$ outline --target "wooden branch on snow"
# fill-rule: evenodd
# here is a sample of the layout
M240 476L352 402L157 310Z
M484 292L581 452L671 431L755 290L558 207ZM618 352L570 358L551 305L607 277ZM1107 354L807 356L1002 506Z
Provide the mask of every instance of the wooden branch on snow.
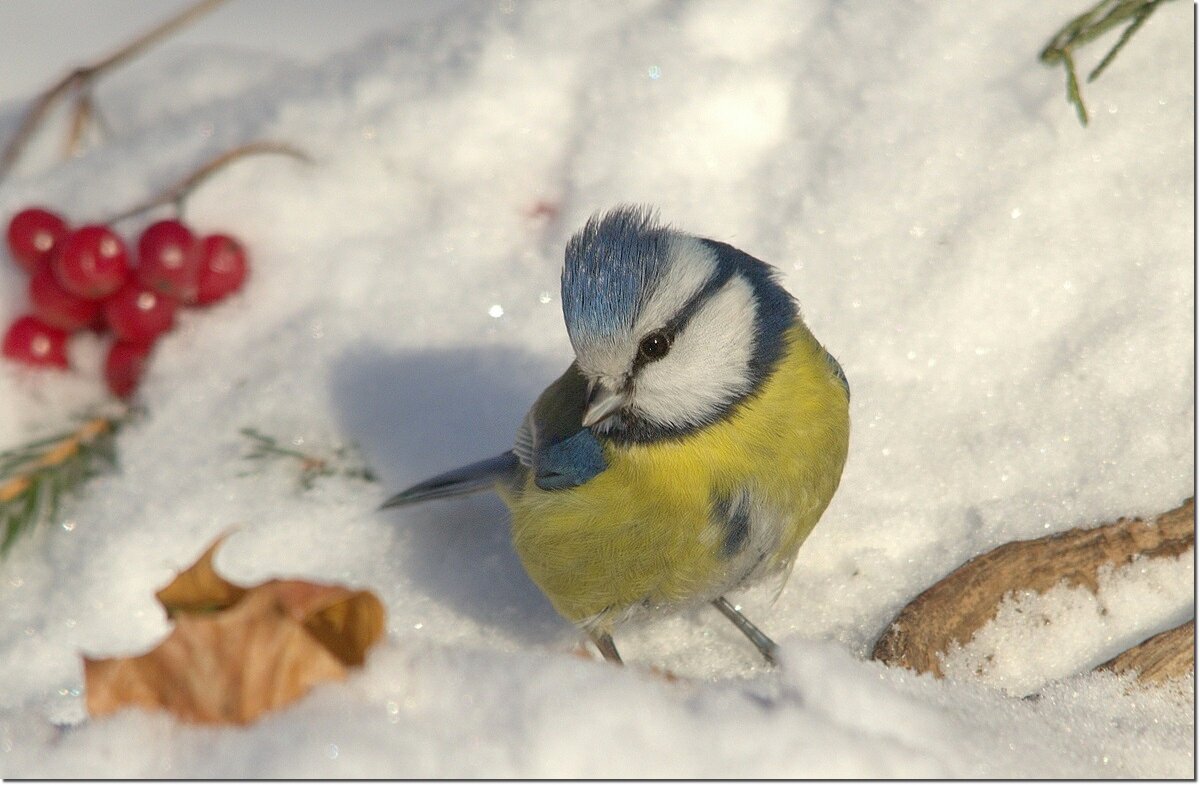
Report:
M1118 674L1127 671L1136 671L1138 680L1146 684L1158 684L1194 671L1195 661L1195 618L1175 628L1160 633L1129 649L1099 666L1095 670L1108 670Z
M1118 567L1140 558L1173 557L1195 547L1195 498L1149 522L1125 519L1093 529L1077 529L1034 540L1008 543L975 557L926 590L901 611L877 642L871 657L888 664L942 677L940 657L954 644L967 644L977 630L994 618L1003 599L1012 592L1026 590L1042 593L1062 582L1096 591L1101 567ZM1175 672L1182 655L1170 654L1179 643L1175 637L1155 643L1157 636L1109 662L1115 670L1140 666L1145 681L1153 674ZM1194 625L1189 628L1177 634L1194 640ZM1133 653L1142 646L1148 646L1139 656Z

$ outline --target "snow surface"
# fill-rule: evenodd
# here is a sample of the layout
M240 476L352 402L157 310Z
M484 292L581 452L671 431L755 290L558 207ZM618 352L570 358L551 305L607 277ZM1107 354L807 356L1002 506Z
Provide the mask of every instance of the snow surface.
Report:
M1184 2L1161 7L1099 81L1084 87L1094 123L1083 130L1064 99L1063 76L1035 59L1050 34L1088 3L462 3L386 23L334 53L304 57L244 37L255 4L231 4L207 19L235 43L177 41L105 78L96 95L116 134L77 159L56 163L46 140L0 189L0 214L46 202L82 223L129 207L215 152L256 137L291 141L315 155L311 168L278 157L247 160L212 179L189 204L188 219L206 230L228 229L248 241L255 271L243 295L206 313L189 313L159 347L142 393L148 413L119 436L122 471L96 479L65 508L63 522L21 542L0 569L0 775L15 776L230 777L820 777L1192 777L1195 679L1152 690L1087 670L1131 644L1194 615L1194 556L1110 572L1098 597L1067 590L1012 599L993 623L949 659L943 682L869 661L870 646L905 602L968 558L1004 542L1171 508L1194 491L1193 21ZM735 630L709 610L619 634L625 670L572 656L578 637L530 584L509 546L503 505L490 496L384 514L373 511L386 494L428 474L506 448L528 404L570 359L557 292L563 243L591 212L629 201L657 204L665 219L777 263L815 333L842 362L853 386L851 451L842 486L777 601L763 588L736 598L783 647L783 667L770 671ZM80 657L140 654L169 629L152 595L223 530L238 526L216 562L239 583L291 575L372 588L389 609L388 636L361 672L247 728L196 728L141 711L85 720ZM98 340L75 341L76 375L33 373L0 364L0 446L38 436L100 397ZM382 483L328 477L304 493L287 465L248 473L240 427L252 426L318 452L357 441ZM24 276L7 264L0 271L0 323L24 309ZM0 103L0 136L13 130L32 87ZM0 31L22 26L29 3L0 3ZM1010 608L1022 603L1050 620L1036 629ZM1093 65L1112 36L1081 54L1081 70ZM650 667L687 677L667 684Z

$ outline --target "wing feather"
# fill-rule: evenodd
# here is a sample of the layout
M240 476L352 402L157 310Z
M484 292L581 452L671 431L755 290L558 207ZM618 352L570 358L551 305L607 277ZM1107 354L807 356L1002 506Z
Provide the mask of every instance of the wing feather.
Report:
M533 470L535 483L544 490L555 490L576 487L588 481L606 468L602 447L592 431L582 426L582 417L587 404L588 382L576 363L572 363L564 373L540 395L518 431L514 452L522 462Z

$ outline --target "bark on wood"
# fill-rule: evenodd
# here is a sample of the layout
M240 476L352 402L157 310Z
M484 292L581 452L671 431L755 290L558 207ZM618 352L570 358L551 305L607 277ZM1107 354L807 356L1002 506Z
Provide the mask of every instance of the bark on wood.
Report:
M1149 522L1125 519L1093 529L1076 529L1034 540L1011 542L975 557L926 590L901 611L876 644L872 657L888 664L942 677L940 657L956 642L966 644L977 630L994 618L1004 597L1013 591L1030 590L1041 593L1065 581L1068 586L1084 586L1095 593L1101 568L1107 566L1118 567L1139 558L1158 558L1175 556L1195 547L1195 498Z
M1193 672L1195 663L1195 620L1193 619L1176 628L1160 633L1129 649L1097 667L1096 670L1109 670L1116 673L1132 670L1136 672L1138 680L1146 684L1158 684Z

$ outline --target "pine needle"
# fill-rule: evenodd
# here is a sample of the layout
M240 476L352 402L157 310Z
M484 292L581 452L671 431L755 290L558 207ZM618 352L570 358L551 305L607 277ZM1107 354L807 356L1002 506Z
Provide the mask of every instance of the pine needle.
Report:
M1113 62L1116 56L1160 4L1170 0L1103 0L1073 19L1057 32L1039 55L1042 62L1049 65L1063 63L1067 79L1067 99L1075 108L1082 125L1088 126L1088 113L1081 94L1073 55L1078 48L1091 42L1121 24L1127 23L1118 40L1088 76L1087 81L1092 83Z
M335 449L332 458L326 458L283 445L276 438L251 427L244 427L239 432L250 441L249 449L242 457L247 460L261 462L271 459L289 459L296 462L300 471L299 478L300 487L306 491L311 489L319 477L339 475L374 483L378 478L369 467L357 461L356 448L343 446Z
M88 418L72 430L32 441L0 453L0 557L5 556L15 541L40 523L56 520L64 496L98 473L115 465L113 436L129 417L130 410L122 408L114 413Z

